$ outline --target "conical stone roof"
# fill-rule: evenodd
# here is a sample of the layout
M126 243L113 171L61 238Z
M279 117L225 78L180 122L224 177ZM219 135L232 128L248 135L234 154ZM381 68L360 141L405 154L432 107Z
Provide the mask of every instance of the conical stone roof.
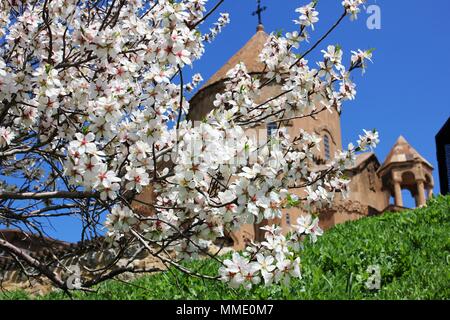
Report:
M421 162L428 166L432 169L434 167L430 163L413 148L407 141L403 136L400 136L392 148L379 170L380 171L387 167L391 164L396 163L408 162L410 161Z

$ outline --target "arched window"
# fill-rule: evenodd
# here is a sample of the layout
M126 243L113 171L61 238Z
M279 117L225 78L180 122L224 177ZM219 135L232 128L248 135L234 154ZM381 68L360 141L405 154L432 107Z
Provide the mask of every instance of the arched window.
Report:
M277 123L273 122L271 122L267 124L267 135L268 139L269 139L275 135L275 134L278 129L278 127Z
M326 134L325 134L323 139L324 143L324 156L326 161L330 160L331 156L330 147L330 143L329 136Z

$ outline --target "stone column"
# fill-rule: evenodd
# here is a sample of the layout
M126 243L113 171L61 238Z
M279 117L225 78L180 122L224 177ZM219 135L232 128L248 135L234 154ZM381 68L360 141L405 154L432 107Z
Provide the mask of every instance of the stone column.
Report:
M395 205L401 207L403 207L403 202L401 190L401 186L399 181L394 181L394 191Z
M433 190L434 186L432 185L430 185L428 190L428 194L427 199L428 199L432 198L433 194Z
M420 180L418 180L417 183L418 201L417 206L420 207L424 206L426 204L425 193L424 181Z
M419 195L417 191L414 195L415 202L415 206L417 207L421 206L419 204Z

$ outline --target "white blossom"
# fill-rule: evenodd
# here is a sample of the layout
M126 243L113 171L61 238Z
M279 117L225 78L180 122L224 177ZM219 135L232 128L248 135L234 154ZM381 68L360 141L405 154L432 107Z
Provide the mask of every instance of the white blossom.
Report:
M312 2L311 3L305 6L299 8L295 10L296 12L300 13L300 16L298 20L294 20L295 23L300 25L303 26L307 27L311 26L311 27L314 31L314 24L319 21L318 17L319 13L315 10L315 4L316 3Z
M137 168L127 168L127 172L125 176L124 176L127 181L128 179L128 181L125 187L129 190L135 190L139 193L142 191L143 187L148 185L149 183L149 176L145 169L141 167Z
M14 134L11 130L10 128L0 127L0 147L5 147L10 144L13 138L14 138Z

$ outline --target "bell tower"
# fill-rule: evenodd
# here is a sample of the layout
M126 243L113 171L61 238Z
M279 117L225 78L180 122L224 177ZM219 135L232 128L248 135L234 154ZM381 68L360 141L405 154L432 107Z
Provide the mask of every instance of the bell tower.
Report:
M427 197L430 198L433 192L434 183L432 173L433 169L432 165L415 150L406 140L403 136L400 136L391 150L382 166L378 169L378 174L382 179L384 188L388 190L395 200L395 205L402 208L404 205L402 197L402 189L408 189L415 198L416 207L425 206Z

